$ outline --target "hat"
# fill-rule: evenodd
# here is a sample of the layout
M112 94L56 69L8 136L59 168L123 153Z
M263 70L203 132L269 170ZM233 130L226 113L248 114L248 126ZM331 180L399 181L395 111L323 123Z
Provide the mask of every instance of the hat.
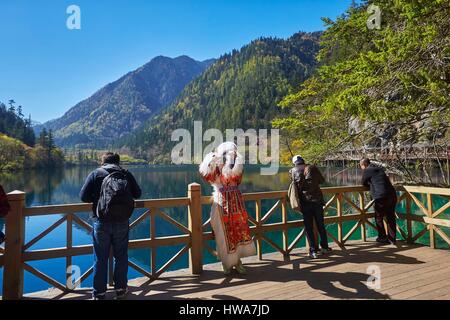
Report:
M299 155L297 155L293 157L292 160L293 164L297 165L304 164L305 164L305 162L303 158Z

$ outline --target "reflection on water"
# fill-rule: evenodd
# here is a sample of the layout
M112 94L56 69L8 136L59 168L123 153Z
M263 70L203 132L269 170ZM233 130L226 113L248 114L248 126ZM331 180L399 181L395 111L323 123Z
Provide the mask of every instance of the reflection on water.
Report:
M85 178L93 168L85 167L75 167L50 171L36 170L0 175L0 182L7 191L22 190L27 193L26 200L27 206L75 203L80 202L78 194ZM128 168L135 176L143 191L143 198L161 198L186 196L188 183L196 182L202 184L202 194L209 195L212 190L211 186L202 181L195 166L155 167L134 166ZM246 169L241 188L242 192L254 192L284 190L289 186L288 168L282 168L277 176L260 176L260 167L250 165ZM354 168L347 169L339 168L322 168L328 186L357 185L361 178L361 170ZM26 243L59 219L59 215L32 217L26 219ZM31 265L63 283L65 275L65 258L32 262ZM33 246L30 250L66 246L66 226L63 224ZM130 259L150 272L150 249L130 250ZM157 236L181 235L181 231L158 216L155 223ZM180 246L157 248L156 269L160 267L183 247ZM25 293L46 289L50 286L25 271ZM150 222L148 218L131 230L130 235L131 239L150 238ZM83 229L75 224L73 232L73 245L89 244L92 237ZM163 208L163 212L187 226L187 208ZM92 265L92 255L73 257L73 264L79 266L82 274ZM185 254L170 270L183 268L189 265ZM278 245L282 246L282 234L275 232L267 235ZM274 204L274 200L262 200L262 212L267 212ZM268 223L281 222L281 213L279 209L269 220ZM249 201L246 205L250 215L255 216L255 204ZM205 251L204 258L205 263L216 262L215 258ZM294 240L300 230L290 230L288 234L289 241ZM302 218L297 213L289 211L289 220L295 220ZM209 215L209 206L203 206L203 218L205 222ZM275 250L263 241L263 250L268 253ZM128 277L133 278L142 276L130 268ZM328 229L333 235L337 233L337 225L328 225ZM348 222L343 225L345 233L351 229L354 223ZM83 282L83 286L91 286L92 276ZM355 240L360 239L361 233L357 232L350 238ZM88 213L79 213L82 219L88 221ZM143 210L136 210L132 219L136 219ZM344 209L353 214L351 206L345 204ZM331 207L327 214L335 215L335 208ZM400 204L398 208L400 212L404 210L404 204ZM369 229L369 236L375 236L374 231ZM305 246L304 238L297 247ZM421 226L414 224L414 228L421 230ZM3 274L0 270L0 283ZM0 228L4 228L2 223L0 219ZM214 248L214 241L209 244ZM439 208L439 200L435 203ZM354 199L357 204L359 199Z

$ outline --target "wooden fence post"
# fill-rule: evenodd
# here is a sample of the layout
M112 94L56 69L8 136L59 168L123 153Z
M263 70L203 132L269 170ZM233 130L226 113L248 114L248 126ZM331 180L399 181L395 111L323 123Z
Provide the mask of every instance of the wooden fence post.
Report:
M437 248L436 247L436 242L434 225L433 224L429 224L429 231L430 247L433 249ZM431 193L427 193L427 201L428 217L431 218L432 218L433 214L433 202Z
M288 229L286 228L286 224L288 221L287 208L287 204L286 197L285 197L281 200L282 202L282 223L284 224L283 229L283 234L282 232L283 238L283 245L284 255L286 256L290 255L287 253L289 248L289 244Z
M343 195L340 193L339 192L336 196L337 204L337 208L338 224L337 223L338 230L338 241L340 245L342 245L343 239L343 226L342 222L343 212L343 205L342 207L343 201Z
M257 255L260 261L261 260L262 260L263 251L262 248L262 243L260 231L261 221L261 209L262 211L261 204L261 200L259 199L255 201L256 220L257 222L256 243Z
M361 237L363 242L366 242L367 240L366 222L367 216L366 218L365 202L364 193L363 192L359 192L359 205L362 212L363 218L360 220L362 220L361 227Z
M406 191L405 190L406 196L406 200L405 198L406 204L406 210L405 208L406 214L407 234L407 243L413 243L412 238L413 238L412 223L412 211L411 206L412 202L408 192Z
M22 255L25 233L25 221L23 212L25 205L25 193L20 191L14 191L8 194L8 199L11 206L11 210L6 217L6 237L4 259L3 290L3 299L8 300L14 300L21 299L23 295L23 279L24 271L22 261Z
M203 239L202 216L201 193L201 188L200 184L194 183L188 185L188 195L190 202L188 209L188 213L189 229L191 233L191 247L189 251L189 266L192 274L201 274L203 270L202 252L203 248Z

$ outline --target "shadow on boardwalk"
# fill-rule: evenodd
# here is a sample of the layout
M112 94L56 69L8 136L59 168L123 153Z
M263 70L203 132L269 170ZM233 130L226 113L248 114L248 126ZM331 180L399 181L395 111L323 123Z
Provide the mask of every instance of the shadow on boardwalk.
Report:
M367 272L367 266L378 265L382 266L382 279L385 272L393 273L398 278L404 278L405 284L409 277L405 276L403 272L420 272L420 267L414 266L427 263L420 260L417 250L426 250L427 253L436 251L425 247L402 244L395 246L381 246L372 242L356 242L350 244L346 250L335 248L332 254L313 260L306 257L304 249L295 251L291 256L285 257L277 253L264 255L264 259L260 261L253 257L246 259L247 275L241 275L234 273L225 277L221 271L219 264L207 265L202 275L198 276L190 275L186 269L167 273L153 283L146 278L141 278L129 281L130 291L128 299L222 299L226 300L249 299L386 299L393 298L382 291L370 289L366 284L369 276ZM60 294L33 294L28 297L34 299L91 299L91 294L89 289L84 289L66 295ZM114 293L110 292L108 298L113 298Z

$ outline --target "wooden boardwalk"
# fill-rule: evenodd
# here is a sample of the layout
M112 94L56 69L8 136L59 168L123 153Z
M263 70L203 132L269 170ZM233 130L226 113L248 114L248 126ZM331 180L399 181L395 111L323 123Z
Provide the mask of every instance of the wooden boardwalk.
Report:
M285 259L280 253L265 254L261 262L254 256L244 260L248 270L248 275L239 275L235 273L225 277L222 273L219 264L204 265L204 273L200 276L192 276L188 270L183 270L165 273L156 281L149 283L147 278L141 278L130 281L130 294L128 299L199 299L254 300L273 299L277 300L342 299L450 299L450 252L446 250L433 249L423 246L400 243L396 246L381 246L372 241L367 242L349 242L345 251L335 246L333 253L316 260L310 260L306 255L305 249L294 250L289 258ZM90 289L81 289L75 293L64 295L57 289L25 295L27 299L90 299ZM368 266L378 266L381 271L381 289L371 289L365 284L369 276L367 272ZM115 294L111 292L108 297L112 299Z

